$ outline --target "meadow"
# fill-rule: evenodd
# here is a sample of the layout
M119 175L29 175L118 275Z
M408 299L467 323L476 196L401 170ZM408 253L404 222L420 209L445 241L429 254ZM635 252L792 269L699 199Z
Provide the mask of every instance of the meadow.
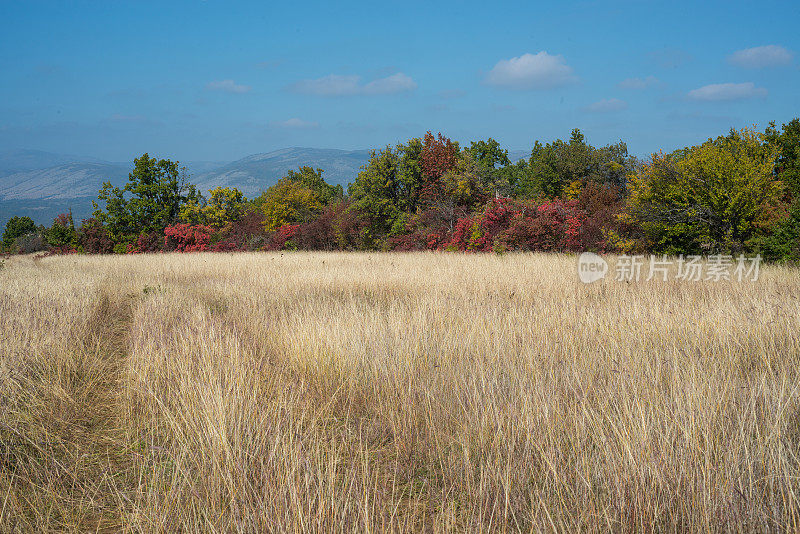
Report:
M767 265L756 282L602 281L586 286L577 281L575 256L554 254L360 253L278 252L11 257L0 267L0 531L266 532L767 531L800 529L800 270Z

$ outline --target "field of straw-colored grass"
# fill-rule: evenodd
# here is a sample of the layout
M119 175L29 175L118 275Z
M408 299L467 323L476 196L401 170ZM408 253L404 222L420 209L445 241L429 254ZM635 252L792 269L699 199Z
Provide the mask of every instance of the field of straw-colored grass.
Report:
M765 267L758 282L577 282L574 256L530 254L513 255L292 253L13 257L0 268L0 531L379 532L642 530L799 530L800 522L800 272L786 267Z

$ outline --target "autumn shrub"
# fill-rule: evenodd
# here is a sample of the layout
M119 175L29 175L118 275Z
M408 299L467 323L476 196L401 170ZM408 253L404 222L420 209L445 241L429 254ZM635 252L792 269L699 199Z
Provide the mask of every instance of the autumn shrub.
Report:
M20 236L15 239L12 249L17 253L22 254L28 254L47 250L48 246L42 235L38 233L30 233Z
M155 232L140 233L132 244L127 242L125 252L129 254L143 253L158 252L162 250L163 242L162 236ZM117 251L117 247L115 246L114 250Z
M564 201L557 199L529 207L516 213L506 230L499 232L494 244L495 247L504 250L546 251L573 251L582 249L580 238L584 215L582 211L577 208L577 201Z
M301 225L299 224L284 224L271 234L264 249L272 251L289 249L290 250L297 249L297 246L293 239Z
M369 218L361 214L352 203L343 202L336 205L337 214L334 220L334 232L337 250L359 250L367 248L371 244L372 238L368 234L371 227Z
M450 242L455 226L460 219L467 215L467 209L462 206L456 206L450 203L439 203L439 204L424 210L409 219L406 225L405 232L390 239L390 249L398 251L431 250L437 250L445 248Z
M108 254L114 252L114 243L106 229L101 222L94 218L90 218L83 221L78 231L78 245L82 248L84 252L92 254Z
M444 247L450 250L470 251L480 251L489 252L495 249L495 238L510 227L512 223L524 210L524 204L515 200L502 198L489 201L482 212L473 216L460 218L456 223L450 239Z
M456 223L453 231L448 242L445 244L444 249L452 251L466 251L469 244L469 241L476 218L474 215L469 215L459 219Z
M211 236L210 249L214 251L231 251L235 250L248 251L260 250L266 245L268 237L265 227L265 216L259 209L249 209L239 219L228 223L218 232Z
M164 250L182 252L197 252L209 250L209 244L213 230L210 226L202 225L191 225L183 223L178 223L165 228L164 235Z
M294 241L298 248L305 250L334 250L339 248L339 243L337 237L337 225L347 207L343 203L339 202L325 207L320 216L309 222L300 225L294 236Z

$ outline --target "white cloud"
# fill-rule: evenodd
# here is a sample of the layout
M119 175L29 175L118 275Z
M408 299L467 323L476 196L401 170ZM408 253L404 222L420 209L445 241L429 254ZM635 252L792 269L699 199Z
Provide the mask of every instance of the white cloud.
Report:
M609 99L604 99L591 104L583 109L586 111L596 113L602 113L620 111L626 109L628 106L627 102L614 98Z
M251 87L246 85L237 84L231 79L213 81L206 84L206 88L209 90L219 91L238 94L245 93L251 90Z
M412 91L418 87L412 78L402 73L397 73L390 76L372 81L366 84L361 91L365 94L391 94L403 92Z
M658 84L660 80L654 76L651 75L644 78L628 78L622 81L617 84L618 88L625 89L642 90Z
M272 122L271 125L276 127L290 129L314 129L319 127L319 124L316 122L305 121L301 119L297 118L291 118L284 121L280 121Z
M417 88L417 84L408 76L403 73L397 73L362 84L360 75L341 75L331 74L317 79L301 80L290 87L294 92L324 96L376 95L394 94L412 91Z
M735 52L728 57L728 62L735 65L746 68L763 68L789 65L792 61L792 53L784 47L777 45L762 46L744 49Z
M756 97L765 97L768 93L767 89L755 86L751 81L744 83L733 83L711 84L689 91L687 95L689 99L700 101L727 101L744 99Z
M525 53L521 56L499 61L486 76L485 83L496 86L519 90L532 89L546 89L566 85L577 80L573 73L573 69L566 64L562 55L550 55L545 51L541 51L536 54Z

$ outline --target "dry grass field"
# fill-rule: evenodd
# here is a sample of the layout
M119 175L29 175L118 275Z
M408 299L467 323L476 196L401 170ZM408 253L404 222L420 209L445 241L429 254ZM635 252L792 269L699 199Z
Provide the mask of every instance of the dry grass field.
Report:
M800 530L800 271L767 266L757 282L576 282L575 257L555 255L260 253L9 258L0 270L0 531L288 532L693 531Z

